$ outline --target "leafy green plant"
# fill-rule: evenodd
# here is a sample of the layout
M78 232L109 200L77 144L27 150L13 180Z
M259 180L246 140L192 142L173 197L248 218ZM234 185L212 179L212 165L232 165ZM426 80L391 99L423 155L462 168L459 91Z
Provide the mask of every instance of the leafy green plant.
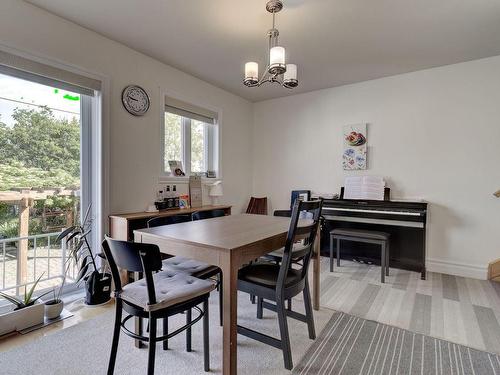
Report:
M60 286L53 289L52 291L53 295L53 299L47 302L46 304L58 303L61 302L61 298L62 292L64 288L67 276L68 271L71 264L69 261L66 261L66 266L62 282Z
M34 283L28 292L25 284L24 290L24 294L22 299L2 292L0 292L0 296L4 298L9 302L16 306L15 311L26 307L31 306L38 300L45 295L52 291L48 291L42 294L35 298L33 298L33 294L36 287L43 275L43 273Z
M91 209L91 205L89 205L85 214L84 219L80 225L71 226L60 233L56 240L57 241L65 240L69 248L68 261L73 260L78 267L78 272L75 283L78 283L90 274L99 271L95 260L95 256L92 251L88 239L91 232L91 222L89 217Z

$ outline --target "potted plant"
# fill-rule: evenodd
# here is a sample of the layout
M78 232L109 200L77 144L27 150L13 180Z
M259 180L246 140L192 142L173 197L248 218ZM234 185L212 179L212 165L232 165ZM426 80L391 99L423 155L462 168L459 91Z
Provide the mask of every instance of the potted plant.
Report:
M14 306L14 308L7 308L5 312L0 312L0 335L2 335L16 330L19 331L29 327L44 323L44 305L39 302L40 298L52 291L49 291L42 294L35 298L33 294L36 287L43 275L43 273L33 284L28 292L26 285L25 285L23 298L16 297L0 291L0 295Z
M76 279L76 284L84 280L86 293L85 303L88 305L96 305L104 303L110 300L111 276L109 273L100 272L96 262L96 257L91 248L88 238L92 231L90 217L89 219L91 205L89 205L81 225L72 226L66 229L58 236L57 241L65 240L69 250L68 258L73 259L78 269L78 273Z
M66 267L61 286L58 289L57 287L52 290L53 294L53 298L45 302L45 315L47 319L55 319L59 317L64 307L64 303L61 297L64 286L65 285L66 277L70 264L68 260Z

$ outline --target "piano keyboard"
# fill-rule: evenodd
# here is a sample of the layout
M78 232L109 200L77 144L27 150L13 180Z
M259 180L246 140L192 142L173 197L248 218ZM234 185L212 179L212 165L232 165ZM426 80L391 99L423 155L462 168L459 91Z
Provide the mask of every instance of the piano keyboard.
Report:
M378 210L370 209L362 209L346 208L334 207L336 208L328 207L323 207L322 211L333 211L356 212L364 213L387 214L393 215L414 216L421 216L423 215L419 212L409 211L398 211L382 209Z

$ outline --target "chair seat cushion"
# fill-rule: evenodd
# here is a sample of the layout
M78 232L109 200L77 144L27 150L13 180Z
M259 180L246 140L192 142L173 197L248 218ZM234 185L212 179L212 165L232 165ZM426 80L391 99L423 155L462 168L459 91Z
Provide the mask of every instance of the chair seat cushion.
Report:
M357 229L348 229L336 228L331 231L330 234L335 236L336 235L342 236L359 237L363 238L372 239L387 240L390 236L390 234L385 232L367 230Z
M119 295L123 300L140 307L147 311L154 311L166 308L181 303L210 292L215 289L215 282L208 280L202 280L191 276L184 273L168 270L166 271L161 271L153 275L156 298L156 304L148 304L148 294L146 280L142 279L129 284L125 285Z
M254 283L265 287L276 288L280 267L279 265L268 263L255 263L242 268L239 272L238 279L244 281ZM301 270L290 269L285 282L285 287L288 287L300 281L301 279Z
M173 256L162 261L163 270L174 271L179 271L192 276L199 277L198 274L210 268L215 267L206 263L199 261L178 256Z

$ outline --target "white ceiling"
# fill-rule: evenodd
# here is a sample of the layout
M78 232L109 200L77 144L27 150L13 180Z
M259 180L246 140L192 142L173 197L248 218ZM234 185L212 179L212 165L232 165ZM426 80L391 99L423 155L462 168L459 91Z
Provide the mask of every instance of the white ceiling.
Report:
M57 0L29 0L29 2L211 83L253 101L258 101L281 96L335 86L496 55L500 55L500 0L284 0L285 8L277 17L277 27L280 31L280 42L286 49L288 61L299 65L299 87L293 90L275 87L246 88L242 83L244 63L251 60L258 61L261 69L265 63L267 43L266 34L271 24L271 17L265 10L266 0L91 0L79 1Z

